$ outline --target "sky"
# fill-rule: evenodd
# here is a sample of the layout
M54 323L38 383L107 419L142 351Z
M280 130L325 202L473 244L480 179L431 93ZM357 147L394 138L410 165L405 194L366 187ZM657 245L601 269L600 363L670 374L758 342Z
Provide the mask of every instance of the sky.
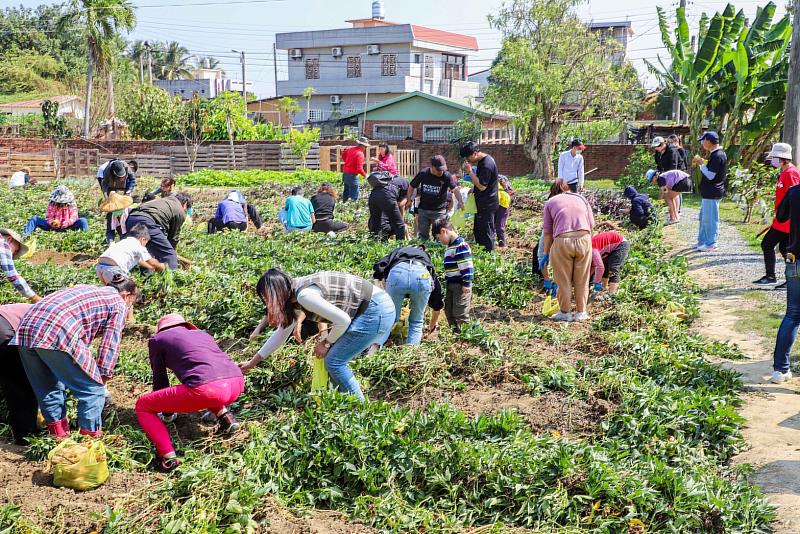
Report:
M260 97L274 96L274 66L272 48L275 33L308 30L348 27L344 20L371 16L371 0L132 0L137 9L138 24L129 39L178 41L194 54L217 57L229 78L241 79L240 55L232 50L246 51L247 79L254 82L254 92ZM474 36L478 39L480 51L470 57L470 72L476 72L489 67L501 44L500 34L490 27L486 16L503 5L503 0L384 0L386 19L397 23L412 23ZM647 70L644 59L655 61L659 55L666 59L668 53L662 48L655 7L660 6L673 16L679 0L591 0L581 5L578 13L585 21L631 21L634 33L629 45L629 57L638 71L645 86L649 89L658 86L655 79ZM702 12L712 13L724 9L726 1L686 1L691 31L696 31L697 22ZM758 6L766 3L762 1L738 1L733 4L752 16ZM0 0L0 7L23 5L30 8L48 1L44 0L24 1ZM278 79L285 79L286 52L278 52ZM785 12L782 2L777 2L779 15Z

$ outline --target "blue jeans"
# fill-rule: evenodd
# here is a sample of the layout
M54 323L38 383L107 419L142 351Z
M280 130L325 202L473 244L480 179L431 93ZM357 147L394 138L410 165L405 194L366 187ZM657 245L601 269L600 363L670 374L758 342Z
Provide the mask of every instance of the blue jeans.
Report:
M393 302L387 293L375 287L371 301L367 309L353 320L347 330L330 348L325 359L325 364L332 381L341 392L353 394L361 400L365 399L358 382L348 364L351 360L363 352L374 343L378 342L393 327L395 316L395 310Z
M359 192L359 175L347 173L343 173L343 190L342 201L352 200L354 201L358 200Z
M422 337L424 318L424 313L431 293L433 289L433 282L430 274L424 266L418 263L411 264L406 260L393 266L387 279L386 286L386 291L394 303L395 309L395 322L399 320L402 306L407 295L410 300L410 313L408 319L408 328L407 345L420 345ZM391 333L390 329L381 340L381 345L385 343Z
M718 237L719 221L719 211L720 199L702 199L699 217L699 225L698 246L704 245L707 246L716 246Z
M96 382L84 372L82 368L75 362L70 354L61 351L20 346L19 351L24 368L38 401L39 406L46 421L52 423L64 419L67 413L65 387L78 399L78 423L81 429L92 431L100 431L102 424L101 414L105 404L105 389L103 384Z
M59 229L51 228L46 219L38 216L34 216L29 219L22 233L23 236L29 236L38 228L47 231L64 231L68 230L83 231L88 231L89 227L87 220L81 217L69 227L64 229Z
M786 372L790 367L790 352L795 341L800 323L800 263L786 263L785 273L787 285L787 309L778 331L774 355L773 367L775 371Z

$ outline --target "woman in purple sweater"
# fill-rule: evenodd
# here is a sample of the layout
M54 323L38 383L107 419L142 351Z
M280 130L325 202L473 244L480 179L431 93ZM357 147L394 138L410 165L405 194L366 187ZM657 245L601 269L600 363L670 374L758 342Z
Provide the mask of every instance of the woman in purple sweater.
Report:
M164 421L172 422L175 413L186 413L207 409L215 414L219 422L219 430L224 433L232 433L239 429L239 425L226 406L236 400L244 390L244 378L239 368L217 344L213 337L188 322L180 314L174 313L162 317L158 322L156 334L149 340L149 355L153 378L153 392L140 397L137 401L135 410L139 421L144 431L156 447L157 457L156 469L165 472L173 471L179 464ZM168 369L172 370L182 384L176 386L169 386Z

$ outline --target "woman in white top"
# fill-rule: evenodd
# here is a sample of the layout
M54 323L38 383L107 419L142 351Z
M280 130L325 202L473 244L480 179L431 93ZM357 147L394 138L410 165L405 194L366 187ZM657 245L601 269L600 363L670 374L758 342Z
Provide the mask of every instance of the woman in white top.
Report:
M240 366L244 372L250 371L263 359L282 346L294 332L299 317L303 315L315 321L332 325L314 347L315 357L323 358L331 379L340 391L354 395L363 401L365 396L347 363L382 338L392 327L395 321L395 306L388 294L365 279L343 272L327 271L293 279L280 269L269 269L258 281L256 291L266 308L266 315L257 328L258 333L267 324L277 329L253 358Z

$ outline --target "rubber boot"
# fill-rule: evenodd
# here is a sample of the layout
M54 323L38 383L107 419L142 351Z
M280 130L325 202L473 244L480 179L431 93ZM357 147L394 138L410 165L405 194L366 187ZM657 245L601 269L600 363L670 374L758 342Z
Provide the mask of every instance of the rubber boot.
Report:
M82 436L83 435L89 436L94 438L98 438L102 437L103 433L102 430L93 431L82 428L81 428L79 432Z
M58 421L52 422L47 422L47 429L50 435L54 436L58 438L66 438L69 434L69 427L66 418Z

